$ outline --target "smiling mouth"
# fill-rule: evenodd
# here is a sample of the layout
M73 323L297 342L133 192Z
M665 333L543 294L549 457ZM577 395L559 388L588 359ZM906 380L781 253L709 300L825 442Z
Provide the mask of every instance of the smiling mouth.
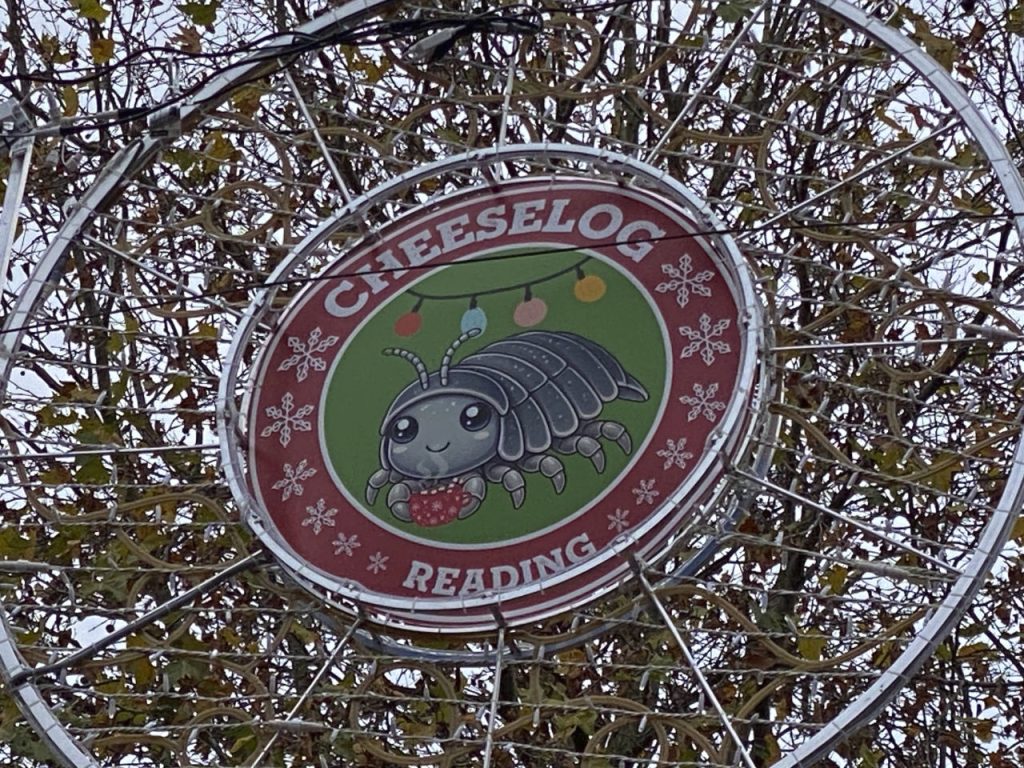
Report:
M442 447L435 449L428 445L426 447L427 451L434 453L438 453L442 452L448 448L450 444L450 441L445 443Z

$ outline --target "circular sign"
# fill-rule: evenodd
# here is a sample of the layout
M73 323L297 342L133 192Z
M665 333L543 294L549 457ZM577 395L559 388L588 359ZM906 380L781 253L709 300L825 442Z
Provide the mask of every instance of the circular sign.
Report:
M705 233L684 208L648 191L597 181L549 178L503 183L455 195L405 216L345 254L291 302L264 349L252 382L248 421L249 477L264 537L287 566L403 626L458 631L534 621L588 601L629 574L629 556L658 553L715 490L749 426L758 328L750 297L754 294L734 245Z

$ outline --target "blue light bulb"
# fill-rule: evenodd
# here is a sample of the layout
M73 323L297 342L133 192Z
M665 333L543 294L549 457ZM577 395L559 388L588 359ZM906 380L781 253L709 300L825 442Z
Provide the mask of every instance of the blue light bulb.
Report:
M463 314L460 324L461 331L465 333L475 329L482 333L486 328L487 322L487 317L483 310L478 307L475 298L471 303L469 309Z

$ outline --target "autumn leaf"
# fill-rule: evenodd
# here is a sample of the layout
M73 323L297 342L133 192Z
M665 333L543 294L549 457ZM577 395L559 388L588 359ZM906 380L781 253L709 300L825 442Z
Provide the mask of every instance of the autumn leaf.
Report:
M822 580L828 587L831 594L837 595L841 593L845 585L849 571L845 566L837 565L832 568L823 576Z
M1012 540L1020 542L1024 542L1024 517L1019 517L1016 521L1012 530L1011 537Z
M63 86L61 89L61 95L64 106L63 109L63 117L71 117L78 113L79 106L79 101L77 91L71 86Z
M959 52L955 43L951 40L935 35L923 19L916 19L914 25L915 33L929 54L948 71L951 71Z
M729 23L738 23L751 14L758 4L755 0L727 0L719 4L716 10L721 19Z
M241 114L250 117L254 115L259 108L261 97L266 93L266 89L256 85L250 85L242 88L233 95L231 99L231 104L234 109Z
M817 661L821 659L827 641L826 637L816 630L812 630L806 634L800 633L797 641L799 654L804 658L813 661Z
M170 38L181 50L190 53L199 53L202 49L202 40L197 30L192 26L182 24L179 28L179 32Z
M71 5L78 13L81 17L102 23L106 20L110 12L101 6L98 0L71 0Z
M210 27L215 23L217 10L219 6L219 0L212 0L208 3L190 2L178 5L177 8L192 21L195 25Z
M100 64L104 64L108 62L113 58L114 46L114 40L107 38L98 38L90 42L90 53L94 62Z

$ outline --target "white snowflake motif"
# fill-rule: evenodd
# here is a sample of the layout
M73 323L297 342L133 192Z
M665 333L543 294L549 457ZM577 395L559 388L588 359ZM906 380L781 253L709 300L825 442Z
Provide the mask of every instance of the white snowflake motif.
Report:
M678 441L670 439L668 439L665 448L657 451L657 455L661 457L665 460L663 468L666 470L675 465L680 469L684 469L688 460L693 458L693 454L685 450L687 441L685 437L681 437Z
M617 508L613 514L606 515L609 522L608 529L620 533L631 525L628 520L629 510Z
M688 421L693 421L702 415L711 422L716 422L719 412L725 411L725 402L715 399L720 385L716 382L704 387L698 383L693 384L694 396L684 395L678 399L684 404L692 406L687 416Z
M641 480L637 488L632 490L638 504L653 504L655 500L661 493L653 489L656 481L652 478L645 480Z
M310 370L321 371L326 370L326 362L319 355L337 343L339 338L334 335L323 337L319 326L310 331L308 339L303 342L300 337L290 336L287 340L287 345L294 353L278 366L278 371L286 371L294 367L296 372L297 381L301 382L307 378Z
M279 439L282 446L287 446L291 439L293 431L311 431L312 423L305 418L314 410L314 406L308 404L295 409L294 398L291 393L287 393L282 398L281 406L270 406L265 409L266 416L275 420L261 431L261 437L267 437L275 433L279 433Z
M319 534L323 527L335 527L334 517L337 513L337 509L333 508L328 509L325 501L322 497L314 505L306 507L307 517L303 520L302 527L312 527L314 534Z
M688 326L683 326L678 329L680 333L690 339L690 343L681 351L680 358L689 358L698 352L705 364L709 366L714 362L716 354L722 354L731 352L730 346L727 342L715 338L721 335L731 322L729 319L721 319L712 324L711 318L706 313L702 313L699 319L699 331Z
M304 489L302 482L316 474L316 469L307 466L307 460L303 459L294 468L288 462L283 465L284 477L272 485L273 489L282 491L282 501L285 501L293 495L302 496Z
M367 570L375 574L377 574L388 569L386 564L389 559L389 556L384 556L381 552L377 552L369 557L369 563L366 570Z
M661 293L676 291L676 301L680 308L685 308L689 301L691 292L701 296L708 297L712 296L712 290L705 283L713 279L715 273L710 270L705 270L694 275L691 258L688 254L679 258L678 267L670 264L662 264L662 272L670 277L670 279L657 285L656 290Z
M355 549L361 546L357 535L346 536L344 533L339 533L333 543L335 550L335 554L339 555L343 554L349 557L353 556Z

